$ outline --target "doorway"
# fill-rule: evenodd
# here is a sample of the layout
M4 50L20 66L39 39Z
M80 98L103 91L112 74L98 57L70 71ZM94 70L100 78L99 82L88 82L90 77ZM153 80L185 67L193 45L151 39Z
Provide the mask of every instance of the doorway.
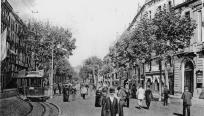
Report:
M188 87L190 92L193 94L194 90L193 92L194 88L194 76L193 78L194 74L194 67L192 62L191 61L187 61L185 65L184 80L184 87L188 86L186 87Z

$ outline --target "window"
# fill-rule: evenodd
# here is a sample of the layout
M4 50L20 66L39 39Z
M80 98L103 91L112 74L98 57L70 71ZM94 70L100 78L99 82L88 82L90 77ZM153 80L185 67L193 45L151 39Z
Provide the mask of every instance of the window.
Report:
M149 14L151 20L151 11L149 11Z
M166 4L164 4L163 9L164 10L166 10Z
M168 2L169 10L171 10L172 6L172 5L171 1Z
M158 11L161 11L161 6L158 6Z
M188 12L185 12L185 16L186 18L190 18L190 11L186 11Z

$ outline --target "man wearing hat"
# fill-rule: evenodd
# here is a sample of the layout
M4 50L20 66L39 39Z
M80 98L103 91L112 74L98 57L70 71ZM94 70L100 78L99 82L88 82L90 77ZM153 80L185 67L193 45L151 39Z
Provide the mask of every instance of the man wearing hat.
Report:
M191 101L192 97L192 93L190 92L189 91L188 87L185 87L184 92L182 95L183 103L183 116L189 116L190 116L190 106L192 105ZM187 115L186 115L186 111L187 111Z
M115 89L111 87L109 90L109 96L106 101L106 107L105 105L106 109L105 107L106 111L106 116L114 116L118 115L118 101L114 94L115 94Z
M101 111L101 116L107 116L106 111L107 111L106 107L107 108L106 106L107 96L108 89L107 88L103 88L102 91L101 103L100 104L102 108Z

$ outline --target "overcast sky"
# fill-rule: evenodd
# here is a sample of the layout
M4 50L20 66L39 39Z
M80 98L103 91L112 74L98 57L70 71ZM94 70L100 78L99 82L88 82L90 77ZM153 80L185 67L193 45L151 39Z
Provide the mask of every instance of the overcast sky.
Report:
M15 12L24 18L30 18L34 17L38 19L52 22L53 24L62 26L70 29L73 34L73 37L77 39L76 44L77 48L74 50L73 55L69 59L72 66L77 66L82 64L83 60L91 56L97 56L102 59L108 52L109 47L116 39L128 26L136 14L138 9L138 2L141 6L144 2L144 0L8 0L14 8Z

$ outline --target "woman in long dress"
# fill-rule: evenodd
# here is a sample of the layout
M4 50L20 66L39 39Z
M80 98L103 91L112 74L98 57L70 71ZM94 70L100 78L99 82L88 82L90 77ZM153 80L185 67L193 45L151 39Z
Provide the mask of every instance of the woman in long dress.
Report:
M145 96L145 91L141 85L140 86L136 94L137 94L138 101L139 109L143 108L142 107L142 103Z
M81 89L81 93L84 100L87 93L87 89L84 85Z

